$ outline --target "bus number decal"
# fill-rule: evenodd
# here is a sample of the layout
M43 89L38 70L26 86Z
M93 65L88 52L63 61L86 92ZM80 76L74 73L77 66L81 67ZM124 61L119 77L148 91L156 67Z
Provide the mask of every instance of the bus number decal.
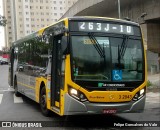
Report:
M119 99L132 99L132 95L119 95Z

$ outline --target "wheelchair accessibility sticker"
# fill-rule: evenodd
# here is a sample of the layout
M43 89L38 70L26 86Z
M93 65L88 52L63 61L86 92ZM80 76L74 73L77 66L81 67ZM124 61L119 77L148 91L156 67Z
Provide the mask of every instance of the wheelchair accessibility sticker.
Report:
M113 81L118 81L122 80L122 70L113 70L112 73L112 77Z

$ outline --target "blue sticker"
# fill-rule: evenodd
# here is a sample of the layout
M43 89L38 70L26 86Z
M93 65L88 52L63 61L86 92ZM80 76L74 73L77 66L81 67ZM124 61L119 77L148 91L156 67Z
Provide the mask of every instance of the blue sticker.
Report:
M113 70L112 73L112 77L113 81L118 81L122 80L122 70Z

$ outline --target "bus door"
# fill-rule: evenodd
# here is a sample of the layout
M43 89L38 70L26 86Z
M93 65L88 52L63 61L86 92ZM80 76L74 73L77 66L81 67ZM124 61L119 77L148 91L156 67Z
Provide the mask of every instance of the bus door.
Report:
M51 77L51 106L61 109L59 108L60 96L60 89L63 81L62 80L61 72L62 62L61 47L61 42L62 36L54 36L53 41L52 57L52 62Z
M10 57L9 70L9 76L8 74L9 78L8 76L9 80L9 85L12 86L13 86L13 75L14 61L14 49L12 47Z

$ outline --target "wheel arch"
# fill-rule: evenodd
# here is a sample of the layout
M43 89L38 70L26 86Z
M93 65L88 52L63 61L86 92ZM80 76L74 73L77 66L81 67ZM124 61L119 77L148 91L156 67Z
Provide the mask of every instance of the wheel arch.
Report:
M38 91L39 95L39 100L38 101L40 102L41 91L44 86L46 88L45 82L43 80L40 85L39 92Z
M45 82L43 81L40 83L40 87L39 87L39 104L40 104L41 110L43 115L48 116L50 115L50 111L48 107L48 99L47 99L47 88ZM42 97L44 98L43 95L44 95L44 93L43 92L45 92L45 97L46 99L45 99L46 101L45 102L46 105L45 105L45 108L44 105L42 103L43 103ZM43 95L42 94L43 93ZM41 101L42 100L42 102ZM41 96L42 96L42 97ZM42 105L41 104L42 104Z

